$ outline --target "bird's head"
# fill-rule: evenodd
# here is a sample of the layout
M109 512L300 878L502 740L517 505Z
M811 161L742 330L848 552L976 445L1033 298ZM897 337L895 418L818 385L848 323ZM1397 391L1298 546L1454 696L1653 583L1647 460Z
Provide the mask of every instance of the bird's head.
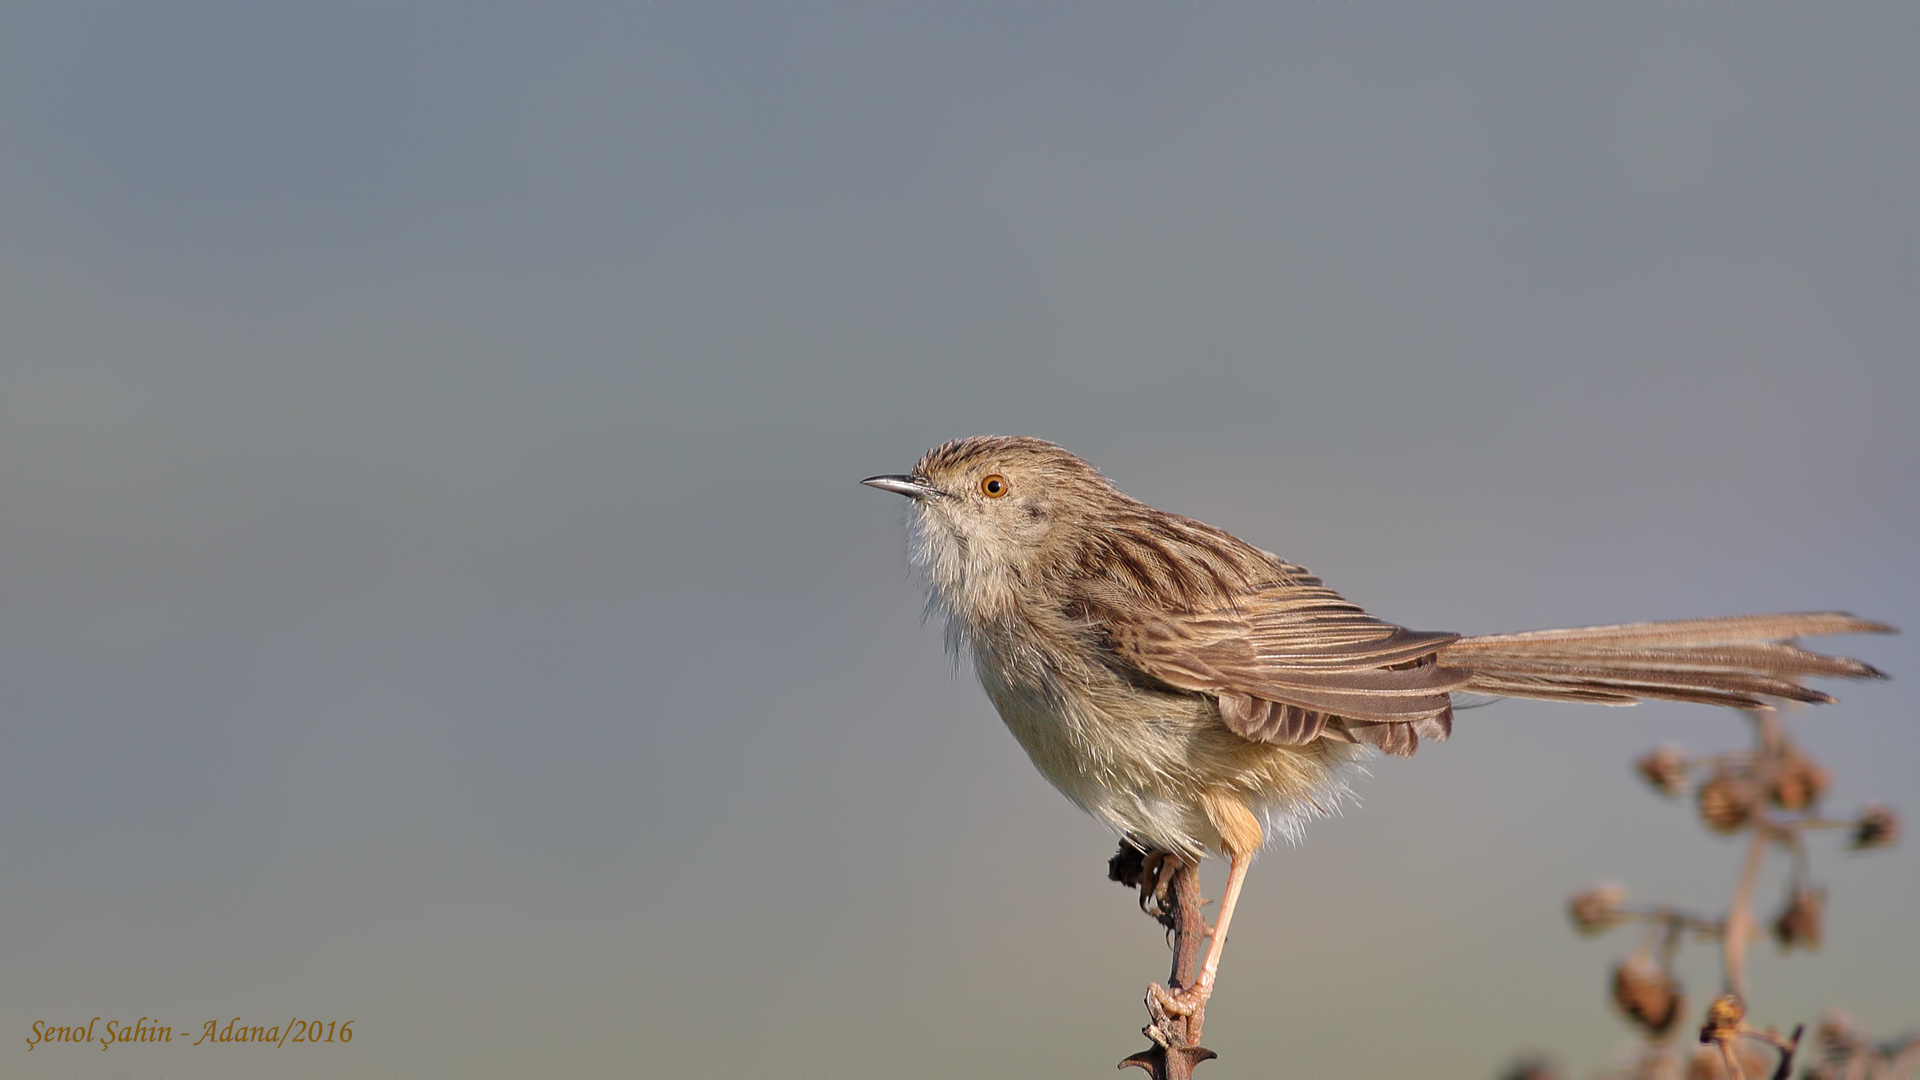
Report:
M910 498L911 558L927 574L937 605L971 620L986 618L1005 608L1022 584L1038 580L1052 562L1068 556L1089 527L1096 527L1104 510L1127 498L1085 461L1053 444L1033 437L978 436L942 444L923 455L911 474L874 476L862 483Z

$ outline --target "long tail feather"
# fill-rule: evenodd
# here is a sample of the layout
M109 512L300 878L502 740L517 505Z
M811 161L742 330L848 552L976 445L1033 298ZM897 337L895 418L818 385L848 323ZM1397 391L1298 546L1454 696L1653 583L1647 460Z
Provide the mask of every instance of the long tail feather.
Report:
M1749 708L1767 708L1767 698L1826 703L1835 699L1799 683L1806 676L1885 678L1882 673L1859 661L1815 653L1792 644L1790 639L1828 634L1896 632L1891 626L1836 612L1729 617L1577 628L1463 638L1442 648L1435 659L1440 667L1471 672L1466 691L1503 696L1625 704L1652 698Z
M1451 647L1497 647L1503 643L1554 642L1613 643L1615 647L1665 644L1691 646L1787 640L1791 638L1849 633L1893 633L1898 631L1888 624L1862 619L1845 612L1819 612L1721 617L1547 630L1463 638Z

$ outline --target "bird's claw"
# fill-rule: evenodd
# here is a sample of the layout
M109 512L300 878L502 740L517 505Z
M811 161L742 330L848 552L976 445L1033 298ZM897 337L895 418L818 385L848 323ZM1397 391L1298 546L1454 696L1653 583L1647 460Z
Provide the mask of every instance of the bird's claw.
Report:
M1143 912L1157 917L1168 912L1169 891L1173 877L1180 865L1176 857L1165 851L1156 850L1146 853L1138 885L1139 893L1139 906Z
M1160 921L1171 930L1175 906L1171 892L1174 881L1179 872L1188 865L1182 857L1165 851L1155 850L1146 853L1136 882L1139 894L1139 905L1142 911ZM1196 904L1204 905L1212 901L1196 896Z

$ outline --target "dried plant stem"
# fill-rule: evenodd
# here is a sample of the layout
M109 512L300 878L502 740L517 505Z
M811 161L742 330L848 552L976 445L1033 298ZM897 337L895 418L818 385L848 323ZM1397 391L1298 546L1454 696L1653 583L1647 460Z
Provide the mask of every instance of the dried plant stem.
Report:
M1791 1036L1747 1023L1747 954L1758 933L1753 905L1761 874L1772 846L1784 848L1790 862L1786 907L1771 926L1783 950L1819 947L1825 889L1811 882L1806 835L1816 830L1849 829L1853 851L1891 846L1900 834L1898 818L1886 805L1871 804L1854 820L1837 820L1821 815L1818 804L1830 783L1830 773L1791 741L1776 712L1752 711L1754 748L1690 760L1680 747L1658 747L1635 762L1638 774L1664 796L1694 795L1699 819L1714 833L1749 836L1742 867L1724 917L1715 921L1664 905L1625 906L1626 888L1606 883L1572 895L1567 910L1576 931L1590 935L1635 922L1648 928L1630 958L1614 966L1613 1001L1648 1041L1635 1077L1675 1076L1684 1063L1668 1057L1668 1044L1683 1000L1671 970L1683 936L1721 941L1725 989L1710 1005L1698 1039L1718 1050L1693 1057L1693 1071L1723 1071L1728 1080L1790 1080L1805 1028L1796 1025ZM1826 1060L1804 1074L1811 1080L1880 1080L1880 1062L1892 1063L1895 1052L1913 1051L1908 1064L1920 1062L1920 1035L1880 1052L1836 1013L1823 1023L1819 1039ZM1741 1039L1767 1043L1780 1054L1770 1071L1754 1051L1743 1058L1736 1050Z
M1746 962L1747 948L1754 935L1752 907L1759 876L1772 836L1765 824L1757 824L1753 829L1742 871L1726 920L1723 946L1725 982L1727 990L1744 1001L1747 997Z
M1189 1017L1171 1016L1159 1007L1151 993L1146 1000L1151 1022L1143 1029L1154 1045L1123 1060L1118 1067L1136 1066L1148 1072L1155 1080L1191 1080L1193 1069L1200 1063L1218 1056L1197 1044L1204 1017L1204 1006ZM1202 902L1196 864L1178 859L1178 866L1171 874L1165 902L1161 906L1163 923L1169 921L1174 955L1166 989L1177 992L1193 984L1202 941L1210 935L1210 928L1201 914Z
M1805 1025L1797 1025L1789 1039L1784 1040L1773 1038L1768 1040L1781 1052L1781 1058L1770 1080L1789 1080L1795 1058L1805 1029Z
M1730 1040L1719 1044L1719 1048L1729 1080L1747 1080L1744 1070L1741 1065L1733 1044Z

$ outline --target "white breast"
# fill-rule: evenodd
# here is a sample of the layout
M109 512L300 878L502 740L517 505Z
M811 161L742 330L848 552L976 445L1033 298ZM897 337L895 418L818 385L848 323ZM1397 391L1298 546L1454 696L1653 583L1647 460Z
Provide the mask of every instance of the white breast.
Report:
M977 673L996 710L1041 774L1070 800L1119 833L1167 849L1198 857L1220 840L1200 807L1192 770L1194 759L1194 717L1175 715L1154 718L1109 716L1083 695L1069 695L1055 673L1036 658L976 641L972 650Z

